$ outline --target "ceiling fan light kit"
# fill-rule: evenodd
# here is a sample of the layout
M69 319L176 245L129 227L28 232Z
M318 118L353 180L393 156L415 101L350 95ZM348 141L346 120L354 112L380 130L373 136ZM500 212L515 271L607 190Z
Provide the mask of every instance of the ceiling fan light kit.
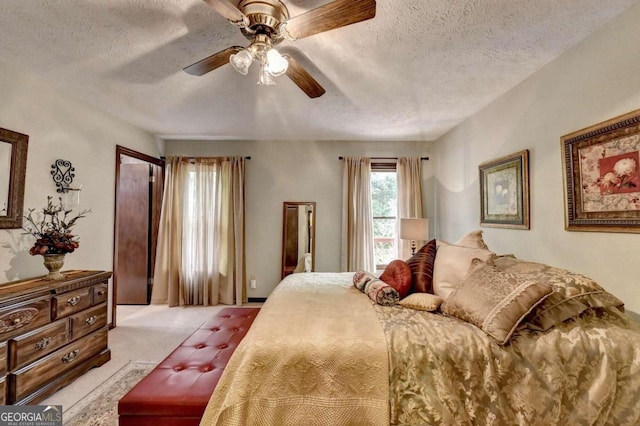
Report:
M256 34L253 41L249 47L241 50L237 53L230 55L229 61L235 70L240 74L247 75L250 66L255 61L260 62L260 78L257 84L275 84L271 78L280 76L286 73L288 66L288 62L277 50L272 47L272 43L269 37L264 34Z
M279 0L241 0L236 8L226 0L202 0L231 23L239 27L243 35L252 42L247 48L236 46L228 48L186 67L184 71L192 75L201 76L222 66L228 62L240 74L247 75L253 61L260 63L258 85L275 85L273 78L285 74L311 98L322 96L326 91L294 58L282 55L273 47L284 40L295 40L373 18L376 11L376 0L337 0L291 18L285 4Z

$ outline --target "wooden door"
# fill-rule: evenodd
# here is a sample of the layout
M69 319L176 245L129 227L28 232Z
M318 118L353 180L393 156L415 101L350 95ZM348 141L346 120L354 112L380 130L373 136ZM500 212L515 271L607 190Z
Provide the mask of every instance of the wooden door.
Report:
M118 190L118 231L117 239L118 243L117 262L118 285L117 304L148 304L149 267L148 269L150 255L149 244L150 217L149 210L150 172L149 165L145 163L130 163L121 161L119 178L120 182Z
M151 295L157 238L162 200L164 165L162 160L139 153L117 145L116 152L116 198L115 207L113 297L111 307L111 326L116 327L116 304L148 304Z

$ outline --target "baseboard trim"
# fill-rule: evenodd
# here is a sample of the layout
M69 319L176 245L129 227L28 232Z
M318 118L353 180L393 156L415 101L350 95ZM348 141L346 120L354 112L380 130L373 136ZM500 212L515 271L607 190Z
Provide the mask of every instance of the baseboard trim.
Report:
M264 303L267 299L268 298L248 298L248 303Z

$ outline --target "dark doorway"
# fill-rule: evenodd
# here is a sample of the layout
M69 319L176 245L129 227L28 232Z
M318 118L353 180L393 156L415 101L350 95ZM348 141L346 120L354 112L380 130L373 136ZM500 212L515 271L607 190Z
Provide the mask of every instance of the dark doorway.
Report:
M117 145L116 150L116 174L113 285L112 327L116 326L116 304L148 304L150 300L155 258L155 253L160 215L163 183L164 165L162 160L145 155Z

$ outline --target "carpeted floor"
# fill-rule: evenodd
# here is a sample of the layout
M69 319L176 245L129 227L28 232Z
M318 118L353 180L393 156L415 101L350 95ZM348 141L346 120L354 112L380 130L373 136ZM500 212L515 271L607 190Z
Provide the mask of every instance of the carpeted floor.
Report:
M105 381L132 360L143 360L160 362L206 320L217 313L223 307L195 307L173 308L156 305L144 306L122 305L118 308L118 320L117 327L109 332L109 347L111 351L111 360L100 367L92 369L62 389L39 403L49 405L62 405L64 412L84 398L99 384Z
M65 426L118 426L118 419L117 404L120 399L156 366L157 362L143 361L130 361L123 367L79 401L63 412L63 422Z

